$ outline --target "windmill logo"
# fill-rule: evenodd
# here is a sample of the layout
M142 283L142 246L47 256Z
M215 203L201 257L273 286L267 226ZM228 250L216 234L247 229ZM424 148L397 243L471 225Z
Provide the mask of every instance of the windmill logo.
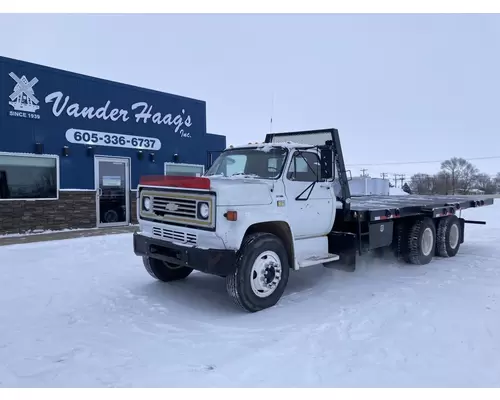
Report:
M30 81L23 75L20 79L16 74L12 72L9 75L16 83L14 87L13 92L9 97L11 101L9 103L16 111L35 112L41 107L38 105L39 101L35 96L33 87L38 83L38 79L35 77Z

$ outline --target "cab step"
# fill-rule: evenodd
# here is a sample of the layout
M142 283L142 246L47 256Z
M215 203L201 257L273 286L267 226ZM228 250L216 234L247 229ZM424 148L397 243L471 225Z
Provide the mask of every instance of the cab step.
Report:
M328 253L328 254L316 256L310 256L298 261L300 269L301 268L303 268L307 267L321 264L330 263L339 260L339 255L333 254Z

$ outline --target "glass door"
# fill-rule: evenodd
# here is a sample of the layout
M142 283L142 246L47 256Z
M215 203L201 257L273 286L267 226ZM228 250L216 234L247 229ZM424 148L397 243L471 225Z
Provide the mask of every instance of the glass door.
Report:
M97 226L101 227L108 226L113 226L128 225L130 220L130 202L129 159L106 157L95 157L95 186L97 191L96 198Z

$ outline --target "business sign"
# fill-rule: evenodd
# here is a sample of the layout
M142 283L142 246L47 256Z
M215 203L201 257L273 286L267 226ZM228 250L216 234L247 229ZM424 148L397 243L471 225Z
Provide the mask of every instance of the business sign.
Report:
M71 117L91 120L95 118L97 119L126 122L130 119L132 111L137 111L133 116L136 123L151 123L159 125L174 125L174 132L179 133L181 137L190 137L190 134L183 129L192 127L191 116L186 114L184 109L178 114L174 116L171 113L165 114L158 112L153 113L153 106L145 102L137 102L131 105L130 110L115 108L110 108L111 104L109 100L103 105L96 109L94 106L82 106L78 103L70 103L70 98L59 91L51 93L45 97L45 104L53 103L52 110L53 115L57 117L64 113Z
M66 140L71 143L99 146L103 146L151 150L160 150L161 146L161 141L156 138L130 135L77 129L71 128L66 131Z
M20 79L14 72L10 72L9 75L15 82L12 92L9 97L9 104L15 109L8 114L11 116L15 116L24 118L39 119L40 115L35 112L40 108L39 101L35 95L34 87L39 80L35 77L29 81L24 74Z
M119 176L103 176L102 179L102 186L105 187L107 186L118 187L122 186L122 178Z
M136 101L126 108L114 106L110 99L100 104L81 104L72 100L69 95L65 95L62 91L54 91L42 98L36 92L36 86L39 80L36 76L19 75L14 72L8 73L12 81L12 91L9 96L8 103L11 107L8 114L12 117L41 120L40 110L42 102L50 107L51 114L56 118L75 119L75 127L67 130L65 136L68 143L152 150L160 150L161 142L158 138L133 135L134 128L126 134L122 134L84 129L78 129L78 121L106 121L119 124L131 123L142 126L147 125L166 126L170 127L173 133L177 134L182 138L191 138L192 116L179 106L180 112L170 113L158 110L151 104L145 101ZM118 129L124 130L122 126Z

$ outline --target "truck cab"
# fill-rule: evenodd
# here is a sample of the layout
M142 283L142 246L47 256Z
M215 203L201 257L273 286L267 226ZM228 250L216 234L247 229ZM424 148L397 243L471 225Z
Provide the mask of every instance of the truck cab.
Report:
M134 236L134 252L143 258L145 268L154 278L164 281L184 279L194 270L221 276L226 279L228 292L241 307L248 311L257 311L275 305L285 289L290 271L315 265L338 261L340 255L329 252L329 236L338 211L344 212L349 203L348 186L340 146L335 146L333 130L303 132L301 136L294 133L268 134L264 143L252 143L225 149L202 177L178 177L166 176L142 178L137 193L137 213L140 229Z
M217 194L217 203L223 215L229 210L238 213L238 224L224 224L225 229L230 232L233 239L228 239L230 248L239 249L242 239L249 227L258 224L275 222L285 224L295 240L303 240L324 236L329 232L335 218L335 198L332 178L322 176L320 152L315 148L289 142L271 144L255 144L228 149L219 157L206 174ZM299 269L302 259L295 259L295 268Z

